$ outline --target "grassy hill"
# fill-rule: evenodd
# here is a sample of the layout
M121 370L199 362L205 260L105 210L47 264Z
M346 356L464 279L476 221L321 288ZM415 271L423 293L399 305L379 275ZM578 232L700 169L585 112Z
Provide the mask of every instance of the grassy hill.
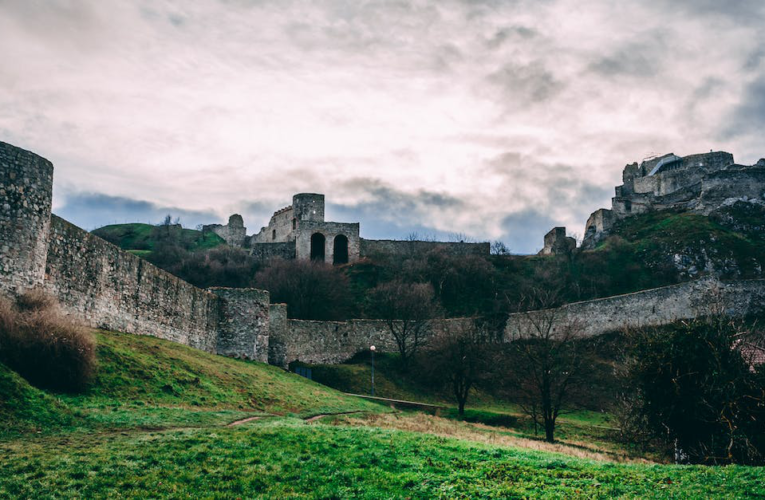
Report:
M760 227L742 223L749 216L732 207L729 211L734 214L731 218L715 216L709 217L688 212L663 211L643 214L620 221L614 228L611 235L596 248L595 252L620 254L631 259L621 263L616 258L613 264L632 266L642 261L648 271L672 267L684 278L692 277L696 274L714 271L725 277L759 277L765 261L765 239Z
M77 395L51 394L38 390L0 363L0 432L7 434L38 432L53 433L72 428L127 428L151 426L157 428L230 422L245 417L263 414L304 416L319 413L379 410L379 406L350 397L272 366L217 356L178 344L150 337L101 331L97 334L99 367L96 381L85 393Z
M140 223L119 224L109 225L93 230L92 233L122 248L144 257L154 250L160 241L167 240L189 251L206 250L226 243L218 234L210 232L205 233L195 230L182 228L178 226L158 226Z
M413 413L389 413L388 408L347 396L272 366L220 357L150 337L103 332L97 333L99 368L97 379L89 391L79 395L53 394L38 390L0 364L0 497L21 498L190 497L233 498L456 498L582 497L729 498L765 495L765 469L741 467L677 467L636 462L618 463L615 455L595 450L585 439L566 445L549 445L527 437L520 438L514 429L493 428ZM251 421L234 426L230 423L254 417Z

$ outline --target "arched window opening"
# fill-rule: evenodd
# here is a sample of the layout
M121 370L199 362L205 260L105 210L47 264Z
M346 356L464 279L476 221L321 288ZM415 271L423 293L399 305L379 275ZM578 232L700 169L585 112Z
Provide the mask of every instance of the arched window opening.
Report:
M294 218L292 220L292 230L296 230L297 220L298 219Z
M337 235L334 240L334 245L333 262L335 265L344 264L348 263L348 238L343 235Z
M275 228L272 232L272 240L275 240L276 238L276 232Z
M310 251L311 260L324 261L325 259L325 247L326 239L324 235L320 233L314 233L311 237L311 253Z

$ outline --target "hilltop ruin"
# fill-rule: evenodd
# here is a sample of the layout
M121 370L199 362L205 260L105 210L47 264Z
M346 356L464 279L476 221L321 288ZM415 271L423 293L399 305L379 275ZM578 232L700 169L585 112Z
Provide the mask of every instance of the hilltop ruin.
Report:
M678 209L708 215L723 207L739 202L751 203L765 206L765 159L760 159L756 164L748 166L736 164L732 154L720 151L682 157L671 153L661 156L651 157L625 166L622 173L623 185L616 186L611 209L599 209L591 214L586 224L584 238L580 248L585 250L593 248L608 235L617 221L654 210ZM565 240L565 228L554 228L545 238L545 247L540 254L559 254L571 251L571 244Z
M267 226L261 228L257 234L247 236L242 217L237 214L230 216L228 225L213 224L203 226L203 231L211 231L222 237L228 245L248 249L252 255L263 261L275 258L306 260L315 260L337 265L356 262L361 258L379 255L410 255L414 253L426 253L437 248L452 255L490 255L490 243L449 242L396 240L373 240L360 238L360 223L333 222L325 221L325 195L313 193L301 193L293 196L292 204L274 212Z

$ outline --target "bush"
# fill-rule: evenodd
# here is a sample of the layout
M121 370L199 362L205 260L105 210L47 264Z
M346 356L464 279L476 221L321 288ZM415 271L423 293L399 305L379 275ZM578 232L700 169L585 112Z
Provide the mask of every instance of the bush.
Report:
M59 311L55 299L36 291L19 296L16 305L0 298L0 360L34 385L40 388L66 392L75 392L84 389L92 379L95 373L96 365L95 341L93 335L86 329L76 324Z
M718 317L708 320L684 322L660 329L652 329L634 334L633 358L628 375L631 396L627 398L628 416L626 422L628 432L661 445L669 452L674 451L676 461L709 464L765 464L765 375L762 365L754 367L744 348L748 343L747 332L739 326Z
M316 261L285 260L275 259L267 267L256 274L256 286L269 291L272 303L288 303L288 314L290 318L308 320L344 320L353 316L351 309L352 303L350 290L347 277L341 268Z
M464 415L460 415L458 411L454 409L449 409L443 416L450 419L459 420L471 423L477 423L494 427L501 427L512 428L518 425L518 418L512 415L476 410L465 410Z

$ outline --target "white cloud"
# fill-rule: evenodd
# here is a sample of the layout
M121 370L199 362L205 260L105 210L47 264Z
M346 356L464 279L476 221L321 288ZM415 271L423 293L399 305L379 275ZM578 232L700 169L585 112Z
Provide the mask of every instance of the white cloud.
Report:
M0 139L45 155L56 164L56 204L63 207L67 193L88 192L144 200L197 212L215 207L221 217L254 203L278 208L297 191L323 192L335 203L353 207L372 202L369 190L349 188L349 179L377 181L408 197L430 192L461 201L447 210L396 214L401 224L469 234L477 238L508 238L508 227L528 232L527 241L541 240L548 220L580 233L587 213L604 204L624 165L654 152L694 153L714 148L732 151L739 161L752 163L765 154L755 110L761 108L765 7L760 1L724 3L701 0L679 4L665 0L611 2L607 0L487 1L222 1L116 1L0 0ZM535 214L528 227L519 224L517 214ZM246 221L248 226L258 227L266 221ZM497 161L517 156L516 164Z

